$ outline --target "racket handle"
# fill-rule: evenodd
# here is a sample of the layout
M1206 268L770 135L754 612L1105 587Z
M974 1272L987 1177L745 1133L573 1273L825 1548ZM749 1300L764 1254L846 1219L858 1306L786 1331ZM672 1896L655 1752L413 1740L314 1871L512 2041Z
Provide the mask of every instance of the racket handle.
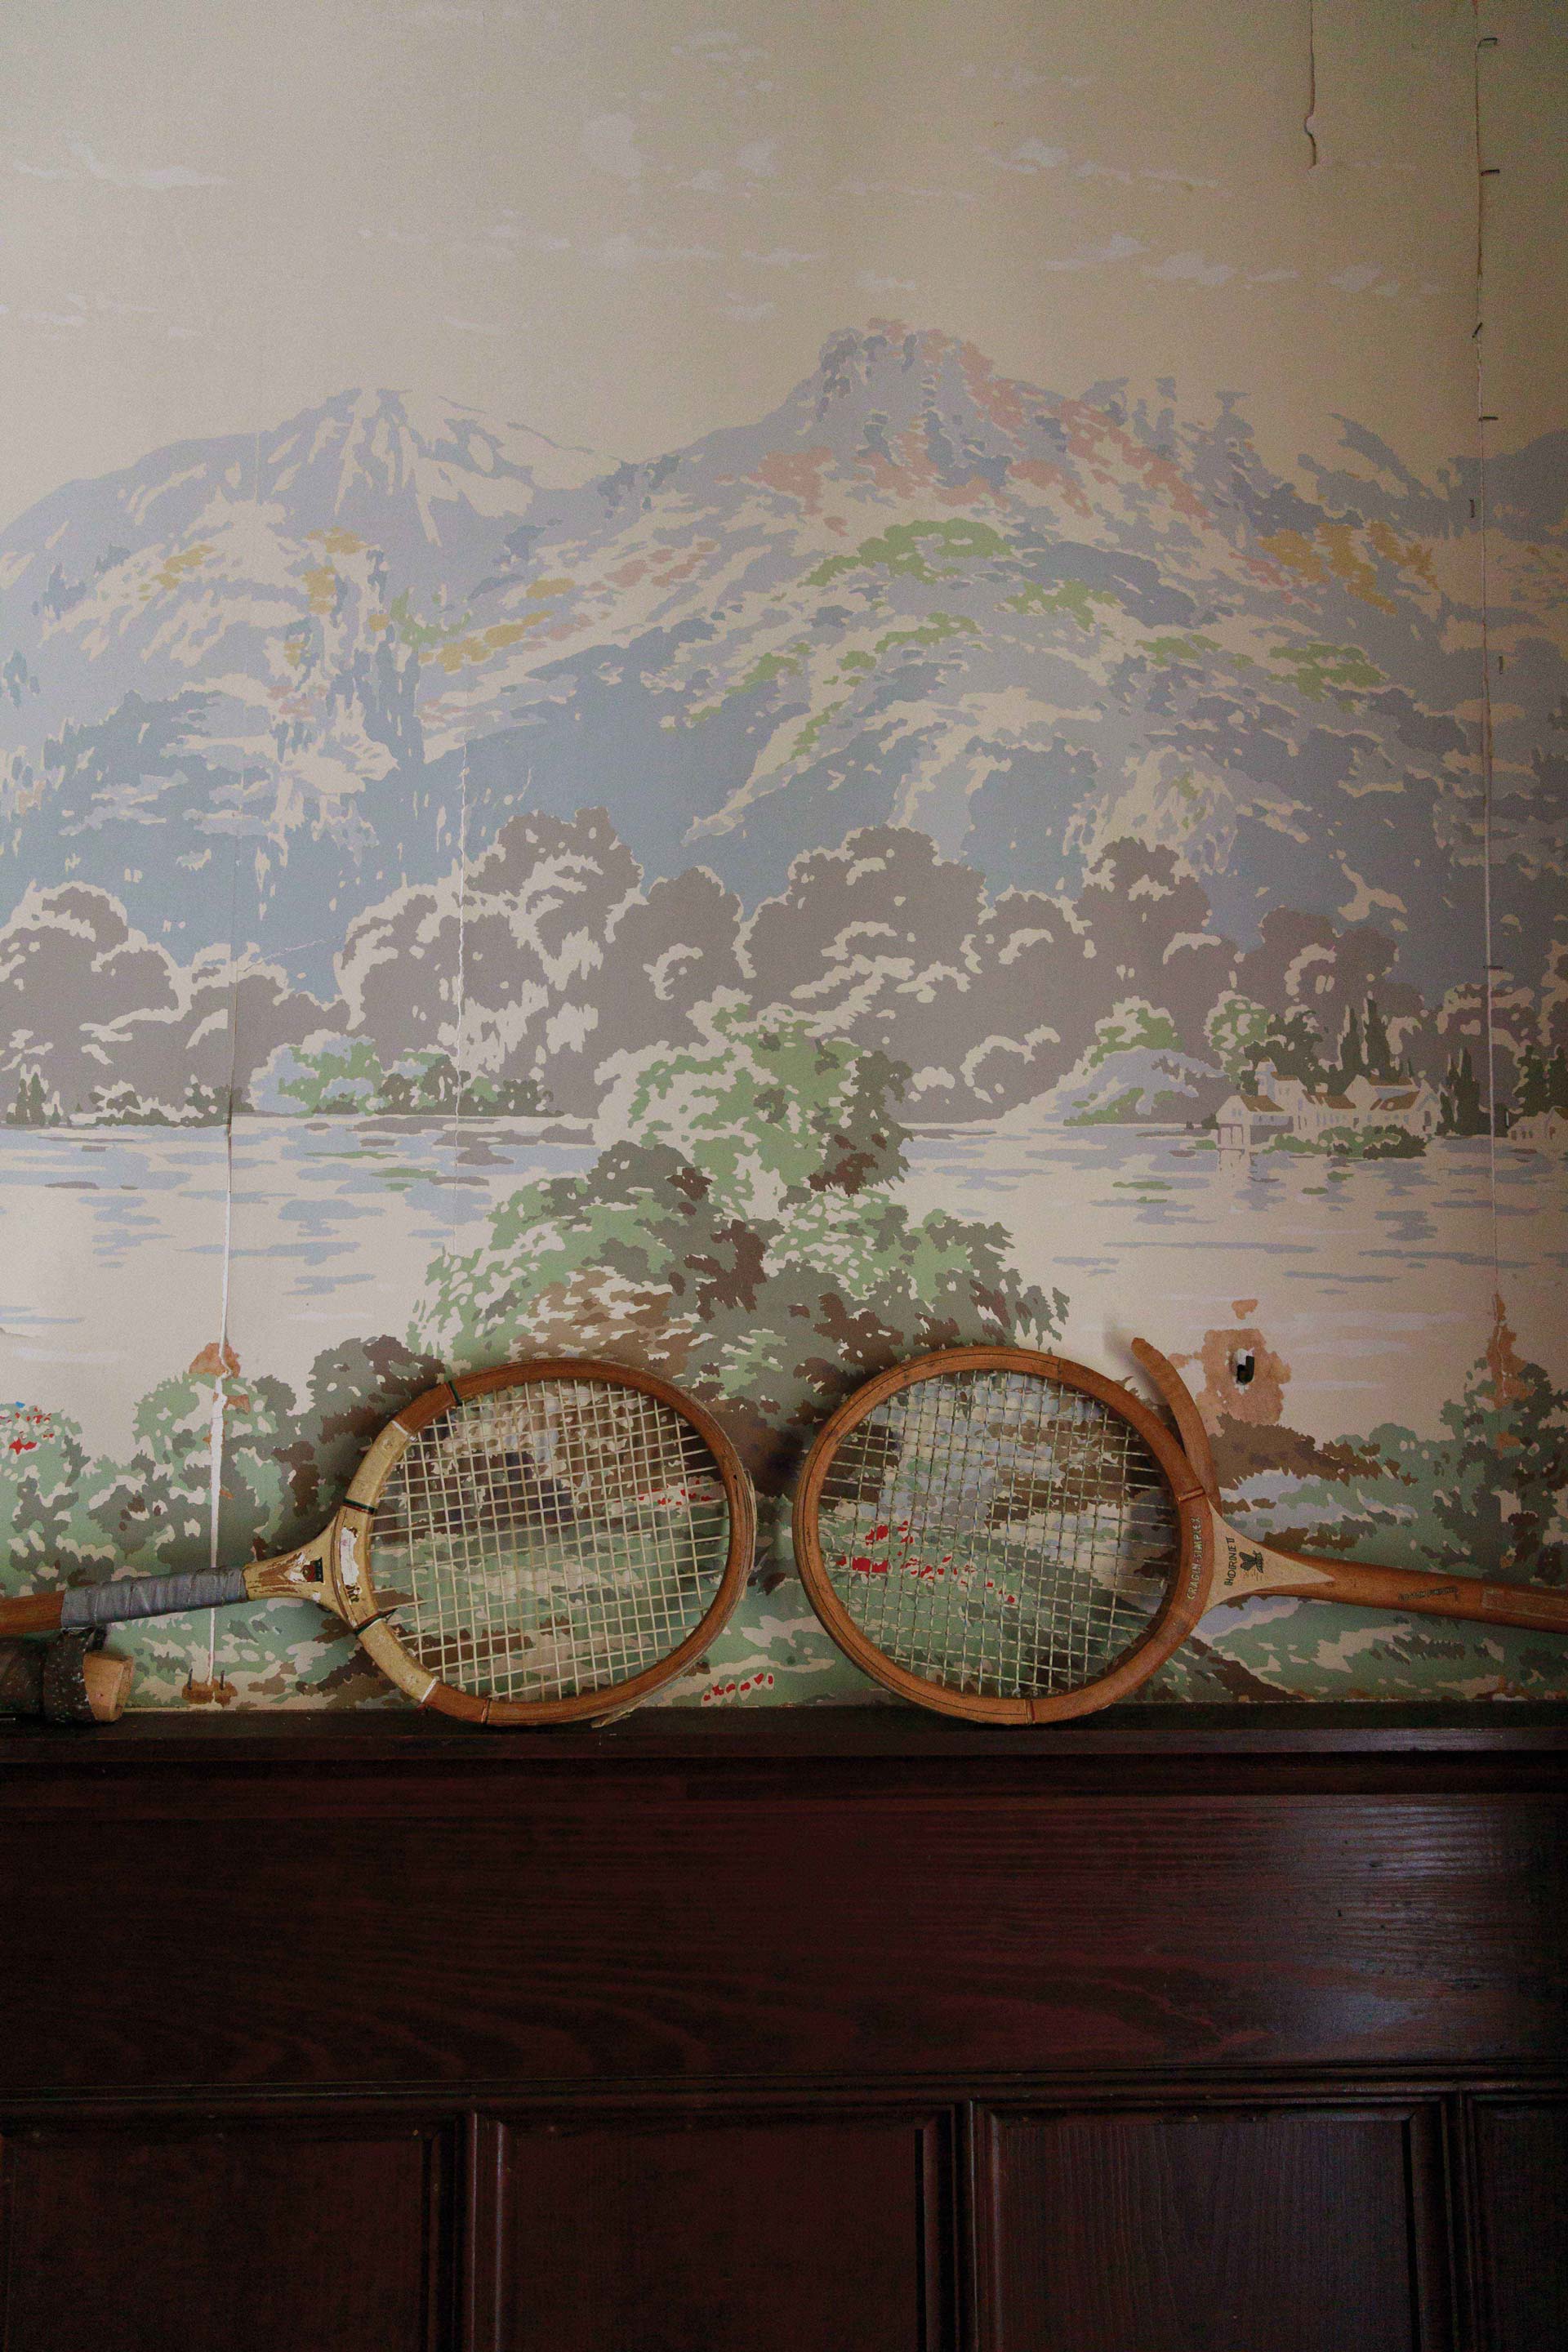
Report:
M61 1628L68 1629L94 1626L216 1607L247 1599L246 1570L236 1570L155 1578L129 1578L89 1586L68 1588L59 1598Z
M1271 1571L1263 1589L1283 1594L1294 1591L1312 1599L1401 1611L1409 1611L1474 1622L1486 1622L1568 1635L1568 1593L1426 1570L1405 1570L1270 1550L1267 1554ZM1298 1586L1288 1579L1289 1565L1297 1559L1305 1573Z

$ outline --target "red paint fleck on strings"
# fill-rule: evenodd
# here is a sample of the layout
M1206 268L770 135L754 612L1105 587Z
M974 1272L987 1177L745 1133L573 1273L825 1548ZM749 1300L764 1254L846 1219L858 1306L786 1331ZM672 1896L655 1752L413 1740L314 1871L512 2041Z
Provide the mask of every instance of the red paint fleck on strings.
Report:
M875 1576L887 1575L895 1565L899 1572L917 1581L933 1584L951 1580L965 1591L973 1584L977 1572L973 1565L954 1566L952 1554L943 1555L939 1562L927 1562L914 1556L913 1538L906 1538L903 1557L893 1563L889 1559L844 1553L834 1556L834 1568L852 1575ZM998 1586L993 1577L984 1578L984 1591L995 1594L1004 1607L1016 1609L1020 1604L1019 1593Z
M721 1499L721 1490L708 1481L639 1491L635 1499L640 1507L673 1512L692 1509L698 1505L714 1503Z

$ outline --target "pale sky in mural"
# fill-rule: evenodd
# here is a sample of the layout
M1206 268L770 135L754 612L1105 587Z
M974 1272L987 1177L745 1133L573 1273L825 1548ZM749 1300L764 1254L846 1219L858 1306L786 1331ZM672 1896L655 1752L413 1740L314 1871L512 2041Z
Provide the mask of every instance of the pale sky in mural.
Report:
M252 9L189 0L61 0L9 16L0 41L0 520L53 487L184 436L265 427L351 383L443 395L613 456L645 457L769 407L805 372L832 329L889 316L972 338L1000 368L1059 390L1172 375L1191 407L1236 389L1276 462L1332 446L1334 412L1354 415L1425 468L1469 448L1476 412L1470 0L1316 0L1317 166L1303 125L1310 93L1307 0L1190 0L1178 39L1133 0L586 0L565 8L440 0L279 0ZM1563 368L1561 309L1529 319L1531 288L1550 279L1562 212L1543 177L1566 94L1560 15L1546 0L1504 0L1482 16L1500 40L1485 62L1506 154L1494 239L1494 343L1505 443L1544 428Z

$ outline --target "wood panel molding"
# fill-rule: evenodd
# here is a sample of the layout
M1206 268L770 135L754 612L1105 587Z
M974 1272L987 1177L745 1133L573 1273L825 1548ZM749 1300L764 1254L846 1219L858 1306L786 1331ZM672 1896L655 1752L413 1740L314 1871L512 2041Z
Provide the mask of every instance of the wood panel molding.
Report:
M1546 2216L1568 2199L1568 1721L1552 1711L1364 1717L1271 1708L1201 1723L1147 1709L1022 1738L882 1708L833 1720L643 1721L545 1741L376 1724L135 1723L79 1736L0 1735L0 1968L9 2026L0 2037L0 2352L209 2352L306 2340L328 2352L761 2352L852 2341L870 2351L1343 2352L1531 2352L1568 2338L1568 2273Z

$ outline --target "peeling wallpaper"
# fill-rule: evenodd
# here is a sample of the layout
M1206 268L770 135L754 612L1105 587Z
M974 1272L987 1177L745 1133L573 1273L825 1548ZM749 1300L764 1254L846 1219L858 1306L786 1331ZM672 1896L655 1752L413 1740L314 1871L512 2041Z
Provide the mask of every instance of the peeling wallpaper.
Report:
M1561 301L1544 308L1568 214L1542 130L1564 64L1546 8L1320 5L1312 25L1233 6L911 9L327 6L258 19L164 1L16 26L0 317L8 416L0 559L0 1500L10 1586L245 1559L314 1530L382 1418L446 1369L585 1349L661 1369L721 1411L762 1486L764 1538L747 1601L669 1704L785 1704L871 1696L816 1626L788 1559L787 1491L810 1431L863 1373L931 1344L1016 1336L1128 1377L1137 1332L1189 1368L1239 1526L1355 1554L1562 1583L1568 1575L1568 740ZM1154 1691L1189 1698L1568 1695L1568 1654L1549 1637L1266 1600L1209 1619ZM306 1609L275 1604L128 1630L141 1705L397 1705L356 1648Z

